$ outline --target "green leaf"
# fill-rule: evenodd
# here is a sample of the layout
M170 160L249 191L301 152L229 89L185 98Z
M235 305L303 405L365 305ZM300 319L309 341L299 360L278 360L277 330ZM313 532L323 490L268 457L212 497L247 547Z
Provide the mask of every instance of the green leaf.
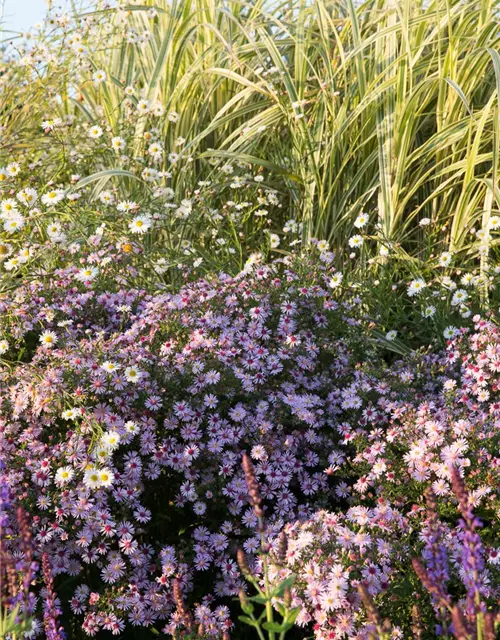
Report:
M73 189L79 189L87 185L97 181L106 181L112 178L118 176L131 178L140 182L143 180L137 176L133 173L129 171L120 169L110 169L97 172L91 175L84 178L77 182Z
M294 624L301 610L300 606L291 609L286 617L285 622L290 624L290 626Z
M293 625L283 623L281 624L273 622L264 622L262 625L263 628L269 631L279 632L277 633L285 632L290 629Z
M244 623L254 627L256 627L258 626L257 622L251 619L250 617L246 616L238 616L238 620L239 620Z
M285 594L285 589L290 589L293 585L297 575L293 574L282 581L273 591L271 595L273 597L281 597Z

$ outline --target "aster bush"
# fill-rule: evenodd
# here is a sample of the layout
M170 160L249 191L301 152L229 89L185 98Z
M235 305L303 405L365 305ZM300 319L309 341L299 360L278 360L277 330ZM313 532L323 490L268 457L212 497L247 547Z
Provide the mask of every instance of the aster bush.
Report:
M372 385L363 410L362 394L358 395L363 417L355 421L345 420L341 427L345 437L341 444L352 452L344 456L345 480L340 481L335 491L350 504L348 510L319 511L310 519L284 526L289 541L286 563L274 565L277 580L295 573L294 602L303 606L298 622L314 624L318 638L345 637L375 633L369 603L357 593L360 586L392 623L388 637L404 637L413 630L410 601L420 600L419 622L421 630L431 628L436 636L468 638L477 637L470 624L492 625L497 611L491 607L498 601L498 483L497 386L495 375L499 333L495 325L475 317L475 330L449 342L446 352L427 361L425 372L415 366L392 371ZM404 566L422 543L425 569L420 561L414 563L416 574ZM432 610L418 585L417 576L432 595ZM457 631L459 625L469 630L465 636ZM457 501L462 520L456 524ZM420 375L423 379L419 390L415 383Z
M177 293L152 294L132 289L102 293L97 286L78 284L74 269L60 270L54 278L21 286L1 303L6 327L6 362L3 370L2 427L5 479L17 501L34 515L35 541L57 584L63 575L71 576L72 592L63 591L73 613L83 617L83 630L92 636L104 629L120 634L127 625L159 628L172 635L185 624L174 594L174 581L183 596L199 604L193 615L209 634L225 633L233 624L227 604L245 585L234 557L239 546L250 556L261 549L258 519L249 504L241 460L243 451L252 456L266 509L266 537L278 536L285 522L305 522L286 526L291 560L300 562L324 549L327 573L317 584L329 583L347 548L350 566L343 568L337 601L324 593L324 585L311 598L327 607L315 622L321 635L326 624L346 634L362 632L364 622L345 606L360 607L355 584L363 575L375 595L386 588L424 526L422 495L429 483L441 499L444 512L450 509L449 464L469 469L472 494L493 523L497 507L496 471L495 390L489 388L497 357L498 329L476 317L475 332L462 331L443 353L411 355L393 362L383 343L374 339L361 305L341 300L329 284L336 272L327 259L313 266L251 264L235 278L225 274L188 283ZM312 551L294 553L293 531L303 531ZM304 605L297 620L302 625L314 618ZM334 506L346 513L327 516L320 510ZM498 544L492 531L490 543L493 562ZM323 525L336 542L321 538ZM337 620L334 612L341 607L344 618ZM358 575L355 558L364 561Z
M148 625L167 619L170 633L176 626L171 580L178 578L184 592L197 591L196 574L211 584L203 606L220 597L236 595L242 583L233 555L237 542L250 552L259 548L240 464L241 452L248 449L258 464L258 471L266 480L262 494L275 507L267 522L277 530L285 520L306 516L328 493L328 480L344 455L336 449L339 433L331 426L343 394L331 386L331 379L357 381L353 349L361 347L353 332L360 323L348 305L336 302L321 280L304 279L288 268L280 275L276 269L255 265L235 278L225 275L188 284L178 293L153 296L133 290L105 293L76 287L73 270L61 271L56 280L21 287L1 304L7 322L8 351L18 363L3 370L2 433L8 483L19 502L34 513L35 539L50 560L53 574L79 577L71 604L74 613L84 614L84 629L92 635L102 628L120 632L126 623ZM225 608L207 614L204 626L220 628L230 624Z

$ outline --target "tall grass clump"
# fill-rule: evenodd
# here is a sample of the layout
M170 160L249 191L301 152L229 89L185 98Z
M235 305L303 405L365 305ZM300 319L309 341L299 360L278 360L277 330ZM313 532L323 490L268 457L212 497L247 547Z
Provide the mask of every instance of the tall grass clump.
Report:
M238 2L219 3L201 2L148 3L140 6L129 5L104 25L113 28L110 39L102 36L103 47L92 56L93 66L106 69L111 80L103 89L84 82L79 105L92 122L101 106L111 130L117 131L122 121L123 87L133 84L150 103L160 100L166 111L180 114L175 129L167 117L163 120L159 138L170 148L178 135L188 141L182 155L191 160L190 171L181 172L175 181L177 190L193 188L192 177L207 171L216 187L226 182L219 168L228 162L249 162L255 169L272 171L273 187L285 192L287 216L304 223L304 239L319 237L342 246L361 210L374 211L373 241L390 245L400 257L428 258L428 246L423 250L417 221L429 217L437 230L431 247L463 255L478 254L484 243L470 232L498 210L498 194L495 189L498 134L497 85L500 81L495 3L489 2L367 2L357 6L350 2L289 2L279 5ZM135 153L142 151L145 119L139 119L134 129ZM138 54L136 45L123 38L127 35L151 32Z
M230 236L240 258L263 239L251 244L256 228L281 233L290 218L301 228L301 243L317 237L343 249L361 211L370 214L364 257L384 263L387 252L407 271L424 270L443 250L459 258L464 266L475 259L485 273L490 250L496 251L497 238L490 238L490 221L498 212L497 168L499 60L495 2L347 2L326 1L273 3L145 0L142 4L122 3L112 9L103 3L83 10L47 36L54 59L38 68L38 75L51 73L46 95L52 98L52 114L90 126L98 124L109 135L127 138L127 167L113 149L97 152L85 148L84 185L93 184L93 198L111 182L131 200L143 199L148 186L126 173L144 166L152 136L165 151L156 166L180 200L204 186L204 201L219 207L231 199L228 178L237 166L265 179L265 185L280 194L281 207L264 220L249 214L240 228L231 228ZM7 151L22 146L39 151L40 130L16 142L23 131L20 109L7 116L10 127L17 127L16 136L8 136ZM198 241L201 220L195 215L182 226L182 240ZM59 152L72 154L85 147L71 131L65 144L60 139ZM23 107L33 102L36 85L23 86L11 70L7 75L24 90ZM92 81L95 71L105 71L106 82ZM424 233L418 223L430 219L432 226ZM65 74L54 71L57 65L67 70ZM156 113L154 132L149 130ZM176 243L172 236L161 241Z

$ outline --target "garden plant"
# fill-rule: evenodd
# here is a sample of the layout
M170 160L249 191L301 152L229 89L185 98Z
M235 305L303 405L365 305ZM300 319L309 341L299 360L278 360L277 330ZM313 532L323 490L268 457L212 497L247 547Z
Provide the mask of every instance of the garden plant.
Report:
M0 638L171 640L495 640L500 634L500 3L494 0L74 0L62 8L50 1L45 20L21 35L0 24Z

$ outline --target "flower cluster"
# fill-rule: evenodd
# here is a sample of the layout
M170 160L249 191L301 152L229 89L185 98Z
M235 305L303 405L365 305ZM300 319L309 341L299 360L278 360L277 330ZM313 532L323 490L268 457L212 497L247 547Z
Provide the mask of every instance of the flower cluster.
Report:
M255 462L264 500L275 507L267 520L277 531L284 521L306 517L328 489L332 475L344 458L336 446L340 434L332 427L341 408L355 407L355 389L363 384L349 346L358 323L348 306L335 301L326 284L332 271L302 279L289 267L280 275L277 269L254 264L236 278L224 276L187 285L176 294L150 295L136 290L101 293L74 282L74 269L59 272L57 281L32 283L0 303L6 322L6 354L19 359L13 373L3 370L1 434L7 481L17 500L33 512L35 540L50 562L53 575L79 576L80 584L70 600L73 612L84 615L84 630L92 635L105 628L119 634L126 623L148 625L167 618L169 630L177 619L171 593L174 578L186 593L196 588L192 576L203 571L212 575L212 597L233 596L243 584L232 555L239 540L250 554L259 546L240 462L241 452L247 450ZM205 628L224 629L230 624L226 608L203 612ZM205 593L204 608L212 599Z

